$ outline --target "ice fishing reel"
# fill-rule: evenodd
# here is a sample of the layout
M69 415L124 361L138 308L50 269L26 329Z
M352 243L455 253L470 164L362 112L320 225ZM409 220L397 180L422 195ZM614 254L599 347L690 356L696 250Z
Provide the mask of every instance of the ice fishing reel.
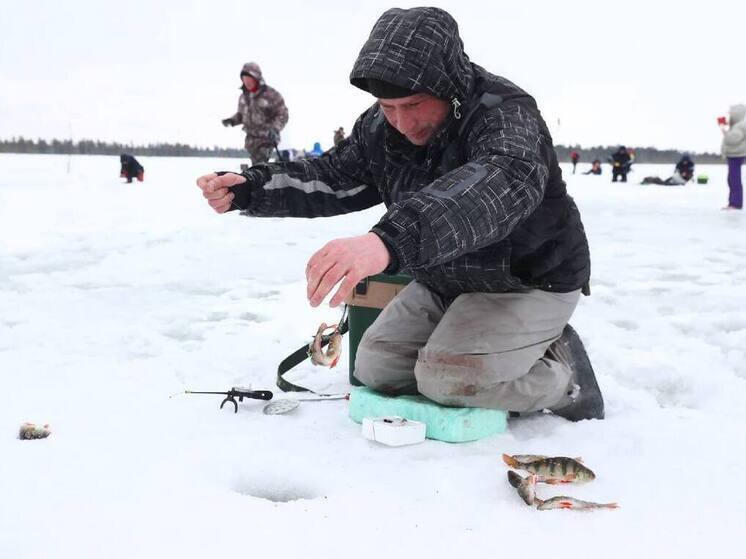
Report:
M268 390L252 390L246 387L234 387L230 390L225 392L215 391L197 391L185 390L183 394L209 394L224 395L225 397L219 406L221 410L228 401L234 405L234 413L238 413L238 403L243 401L244 398L268 401L273 399L273 393ZM349 393L333 394L315 394L311 397L292 399L282 399L267 403L263 409L263 413L267 415L279 415L288 413L294 410L304 401L321 401L326 400L349 399Z
M228 401L234 405L234 413L238 413L238 402L243 402L243 398L263 400L271 400L273 397L273 393L268 390L251 390L250 388L240 387L232 387L228 392L210 391L194 391L186 390L185 394L211 394L226 395L220 405L220 410ZM235 401L237 397L239 401Z

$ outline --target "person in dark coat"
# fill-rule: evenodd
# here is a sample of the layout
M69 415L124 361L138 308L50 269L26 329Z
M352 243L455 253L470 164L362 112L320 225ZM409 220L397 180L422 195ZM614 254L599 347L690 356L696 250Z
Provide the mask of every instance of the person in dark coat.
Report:
M617 151L610 156L609 161L612 166L612 182L617 182L617 178L621 177L621 182L627 182L627 175L630 170L632 163L632 159L626 147L624 146L620 146Z
M331 293L330 306L340 305L362 279L378 273L407 272L414 280L388 304L358 345L354 375L366 385L385 394L420 394L443 405L529 412L547 409L570 420L603 417L603 399L581 341L568 322L583 291L587 294L590 271L589 248L577 206L567 192L549 131L532 97L513 83L472 63L464 51L455 19L438 7L387 10L375 24L354 65L349 82L376 97L376 102L359 117L350 135L330 151L308 161L255 166L240 174L224 172L202 176L196 181L210 205L219 214L233 209L257 217L322 217L363 210L384 202L385 212L366 234L329 241L306 264L307 296L315 308Z
M120 177L127 179L127 183L132 183L134 177L141 182L144 180L144 169L140 163L136 160L134 156L127 154L120 154L120 160L121 164Z
M576 151L572 151L570 155L571 163L572 161L573 170L573 174L575 174L577 164L580 159L580 154Z
M591 174L596 175L600 175L602 174L602 170L601 161L597 159L595 159L592 163L592 167L583 173L585 175Z

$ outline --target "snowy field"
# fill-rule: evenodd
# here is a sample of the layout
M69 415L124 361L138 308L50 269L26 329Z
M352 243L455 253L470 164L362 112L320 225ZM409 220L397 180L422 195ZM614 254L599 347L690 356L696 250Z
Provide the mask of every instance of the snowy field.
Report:
M172 395L185 390L225 390L236 384L273 390L277 363L309 338L321 321L335 322L338 309L310 309L305 300L304 267L309 256L330 238L366 233L382 209L324 220L262 220L212 213L193 183L198 174L237 167L238 160L143 158L147 182L123 185L117 158L0 154L0 559L56 558L360 557L572 557L742 557L746 501L743 478L746 467L746 214L719 211L727 199L725 166L699 166L711 183L684 187L639 186L643 175L669 176L673 166L637 165L629 183L611 185L608 165L602 177L566 175L569 190L579 205L592 248L592 296L582 300L572 322L585 341L607 402L607 420L573 424L549 415L512 420L507 433L466 445L433 442L394 450L363 440L343 401L307 402L289 416L264 416L259 401L244 401L238 414L218 409L220 396ZM564 493L588 500L620 502L618 511L539 511L525 506L507 482L501 452L582 456L598 477L591 485L538 488L541 497ZM291 378L325 390L347 390L347 356L332 372L304 364ZM24 420L51 424L52 436L40 441L18 441L17 429Z

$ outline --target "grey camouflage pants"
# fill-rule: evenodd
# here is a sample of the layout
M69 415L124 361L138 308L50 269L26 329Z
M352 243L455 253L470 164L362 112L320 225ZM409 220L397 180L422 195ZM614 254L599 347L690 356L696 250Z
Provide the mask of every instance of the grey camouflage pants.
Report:
M251 159L252 165L254 165L267 162L275 147L267 138L257 138L249 136L246 136L245 143L245 147L248 152Z
M568 293L556 293L534 290L524 293L469 293L460 295L448 306L435 294L417 282L412 282L390 302L363 336L357 351L354 374L366 386L388 394L421 394L440 404L462 407L480 407L525 412L550 408L564 398L572 372L565 366L546 355L547 348L560 336L579 300L580 290Z

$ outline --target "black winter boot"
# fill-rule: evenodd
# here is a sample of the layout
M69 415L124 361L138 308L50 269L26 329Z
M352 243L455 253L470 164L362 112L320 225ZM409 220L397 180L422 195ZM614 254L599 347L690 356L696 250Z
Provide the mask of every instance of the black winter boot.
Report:
M555 414L571 421L578 421L586 419L604 419L604 405L603 398L588 356L580 338L574 329L568 324L564 329L561 337L551 345L547 351L547 356L564 364L573 372L568 388L568 394L551 411Z

